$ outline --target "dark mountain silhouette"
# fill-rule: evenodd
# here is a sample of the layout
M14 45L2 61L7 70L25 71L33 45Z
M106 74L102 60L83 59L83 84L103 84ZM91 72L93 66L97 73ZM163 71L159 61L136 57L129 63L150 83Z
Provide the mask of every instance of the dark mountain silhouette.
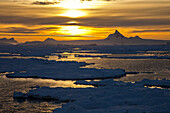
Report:
M129 37L129 39L143 39L138 36L136 36L134 37Z
M15 45L19 43L13 38L8 39L6 38L1 38L0 40L0 44L11 44Z
M51 42L56 41L56 40L52 38L48 38L43 41L45 42Z
M115 33L109 35L106 39L106 40L110 40L121 39L128 39L126 37L121 34L117 29L115 32Z
M50 45L166 45L170 43L170 41L166 40L167 41L163 40L157 40L143 39L138 36L132 37L127 38L127 37L124 36L117 30L116 29L114 33L109 35L106 39L98 40L82 40L66 41L58 41L52 38L48 38L43 41L40 41L26 42L22 44L31 45L41 44ZM17 42L13 39L7 39L5 38L0 40L6 40L6 42L14 42L16 43Z

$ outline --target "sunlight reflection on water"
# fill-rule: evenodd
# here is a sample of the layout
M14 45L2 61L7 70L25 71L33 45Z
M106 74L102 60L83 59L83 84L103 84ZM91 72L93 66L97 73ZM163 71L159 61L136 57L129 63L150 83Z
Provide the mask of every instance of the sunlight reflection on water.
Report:
M131 59L113 58L110 57L125 57L130 56L128 57L135 56L153 56L149 54L151 53L145 52L147 53L131 54L109 54L91 53L68 53L68 52L64 54L62 53L53 53L53 55L52 56L48 56L47 60L66 61L73 61L91 63L96 63L93 65L86 65L85 68L95 68L99 69L103 68L110 69L114 69L118 68L125 69L127 73L128 72L139 72L139 74L131 74L116 80L126 81L128 82L139 81L145 78L146 79L152 79L150 80L157 79L165 79L163 78L170 80L170 77L168 76L170 73L169 67L170 61L169 59L147 59L143 58L137 59ZM163 56L169 56L169 53L161 54ZM75 55L88 55L84 57L79 57ZM57 56L61 54L61 58L54 58ZM153 54L159 56L161 55L156 52ZM102 57L102 56L108 56L103 58ZM106 58L109 57L111 58ZM65 57L62 57L63 56ZM97 57L94 57L95 56Z
M6 78L5 74L6 74L10 73L8 72L4 73L0 73L0 78L8 79L12 80L10 81L20 81L25 82L23 81L27 82L32 81L30 82L40 83L45 84L43 83L48 84L49 87L66 87L77 88L81 88L94 87L90 85L77 85L73 83L77 81L67 80L58 80L46 79L32 78L14 78L10 79L11 78Z
M84 67L89 68L96 68L100 69L103 68L110 69L121 68L127 70L125 71L141 72L145 72L147 73L131 74L130 74L125 77L120 78L115 80L120 81L132 82L141 80L145 78L148 79L164 79L162 78L170 79L168 76L170 73L169 67L170 61L169 59L124 59L108 58L106 57L132 56L147 55L149 56L150 54L159 55L157 52L146 52L138 54L108 54L98 53L92 52L94 53L87 53L93 51L80 50L79 48L75 48L76 53L72 53L68 51L64 51L59 53L52 53L51 55L43 57L18 56L1 56L0 58L19 58L27 59L32 58L49 60L64 61L73 61L91 63L96 63L93 65L87 65ZM52 110L56 108L60 108L62 105L62 103L48 102L39 102L27 100L19 103L18 101L14 100L12 96L14 91L19 92L28 92L31 88L33 86L37 86L37 85L41 87L45 86L54 87L64 87L81 88L92 87L94 86L90 86L76 85L73 83L76 81L63 81L59 80L59 81L48 79L43 79L21 78L6 78L4 75L8 73L1 73L0 78L0 99L1 103L0 103L3 108L0 112L52 112ZM81 57L78 55L86 55L88 56ZM165 53L160 55L165 55L166 53L165 51ZM169 54L168 51L167 54ZM154 73L149 73L152 72Z
M96 51L92 50L81 50L81 48L76 48L72 49L74 50L73 52L65 51L60 51L56 53L52 53L52 54L44 57L40 57L20 56L1 56L0 58L20 58L27 59L32 58L48 60L63 61L70 61L85 62L90 64L92 63L96 63L92 65L87 65L80 68L90 68L105 69L103 68L110 69L114 69L118 68L125 69L127 73L128 72L139 72L139 74L134 74L136 75L131 74L130 76L123 77L118 80L125 81L130 81L130 82L134 81L138 81L144 79L144 78L149 79L170 79L168 75L170 74L169 66L170 62L170 60L168 59L153 59L148 57L153 56L165 56L168 58L170 55L169 51L140 51L136 54L118 54L96 53ZM70 87L76 87L78 86L74 86L73 83L69 82L67 83L72 86ZM133 59L134 55L136 57L142 57ZM58 82L56 83L62 83L62 81ZM149 58L147 58L145 60L145 56ZM125 58L123 57L129 57L127 58L123 59ZM67 86L69 86L68 85L64 84Z
M46 81L42 81L37 79L11 79L7 78L3 75L1 73L0 78L0 108L1 106L0 111L2 113L8 113L12 112L19 113L23 113L28 112L26 113L44 112L48 113L52 112L53 109L57 108L61 108L62 104L60 103L53 102L39 101L33 100L35 101L24 100L26 101L20 100L16 101L13 97L13 94L16 90L16 92L20 91L23 92L27 92L31 89L30 87L34 86L32 85L46 86L50 85L52 86L56 83L51 83Z
M1 73L0 76L0 108L2 107L4 109L0 109L0 111L2 113L6 113L10 112L21 113L27 112L28 113L40 113L44 112L47 113L51 113L52 111L53 110L57 108L61 108L63 103L55 101L34 100L30 100L14 99L13 97L13 93L16 92L23 92L25 93L34 88L31 86L37 86L44 87L42 86L57 87L65 87L80 88L93 87L93 86L75 85L74 82L76 81L63 81L59 80L59 81L48 79L42 79L24 78L6 78L5 73Z

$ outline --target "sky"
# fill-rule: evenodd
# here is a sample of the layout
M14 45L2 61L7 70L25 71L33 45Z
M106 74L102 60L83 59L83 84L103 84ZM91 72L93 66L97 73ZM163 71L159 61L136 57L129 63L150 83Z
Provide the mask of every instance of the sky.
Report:
M49 37L58 40L95 40L107 38L108 35L113 33L116 29L120 32L127 37L135 36L137 35L144 39L170 40L170 0L0 0L0 38L10 38L14 37L17 41L21 42L30 41L40 41L44 40Z

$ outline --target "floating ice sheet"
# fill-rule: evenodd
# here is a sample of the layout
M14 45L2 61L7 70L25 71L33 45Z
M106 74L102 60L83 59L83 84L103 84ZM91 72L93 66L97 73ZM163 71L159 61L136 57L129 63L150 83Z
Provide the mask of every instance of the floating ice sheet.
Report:
M103 81L99 81L98 84L101 84L105 83L105 86L100 86L97 88L53 88L45 87L39 88L35 90L30 90L30 92L26 93L16 92L14 93L14 97L35 98L43 99L44 98L54 99L62 101L66 101L70 103L65 104L61 109L57 109L53 112L58 113L110 113L124 113L128 112L133 113L154 113L158 112L163 113L163 112L167 113L170 112L169 108L170 104L170 91L166 89L149 89L137 84L125 83L122 86L122 82L117 82L110 80L107 80Z
M152 80L144 79L141 81L136 82L134 83L138 85L149 86L155 86L165 88L170 88L170 80Z
M27 78L42 78L60 80L72 80L91 79L95 79L114 78L118 78L124 76L125 76L125 70L121 69L103 69L85 68L79 68L87 64L84 62L66 61L59 61L61 62L43 60L39 59L0 59L1 64L0 67L0 72L14 72L14 74L8 74L7 77Z

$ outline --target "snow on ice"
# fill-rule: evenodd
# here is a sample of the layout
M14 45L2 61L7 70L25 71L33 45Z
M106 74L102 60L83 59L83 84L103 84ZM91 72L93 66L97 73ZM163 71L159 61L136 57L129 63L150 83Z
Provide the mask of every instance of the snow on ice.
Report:
M125 70L121 69L103 69L85 68L79 68L87 64L84 62L66 61L62 61L56 62L58 61L51 61L39 59L6 59L0 58L0 63L1 61L0 68L0 72L14 72L14 74L10 74L6 75L7 77L28 78L42 78L60 80L73 80L90 79L94 79L113 78L119 78L126 75Z
M162 113L166 113L170 112L169 109L170 103L170 91L167 89L150 89L138 84L126 83L120 82L116 82L112 80L106 80L102 81L98 81L93 83L98 83L98 87L96 88L58 88L60 87L54 88L45 87L34 89L36 90L31 90L27 93L16 92L14 93L14 97L30 98L34 98L39 99L48 98L55 99L61 101L66 101L69 103L65 104L64 104L62 108L58 108L54 110L54 113L108 113L155 113L157 112ZM157 81L151 81L151 83L155 83ZM84 84L88 84L86 83L84 82Z

